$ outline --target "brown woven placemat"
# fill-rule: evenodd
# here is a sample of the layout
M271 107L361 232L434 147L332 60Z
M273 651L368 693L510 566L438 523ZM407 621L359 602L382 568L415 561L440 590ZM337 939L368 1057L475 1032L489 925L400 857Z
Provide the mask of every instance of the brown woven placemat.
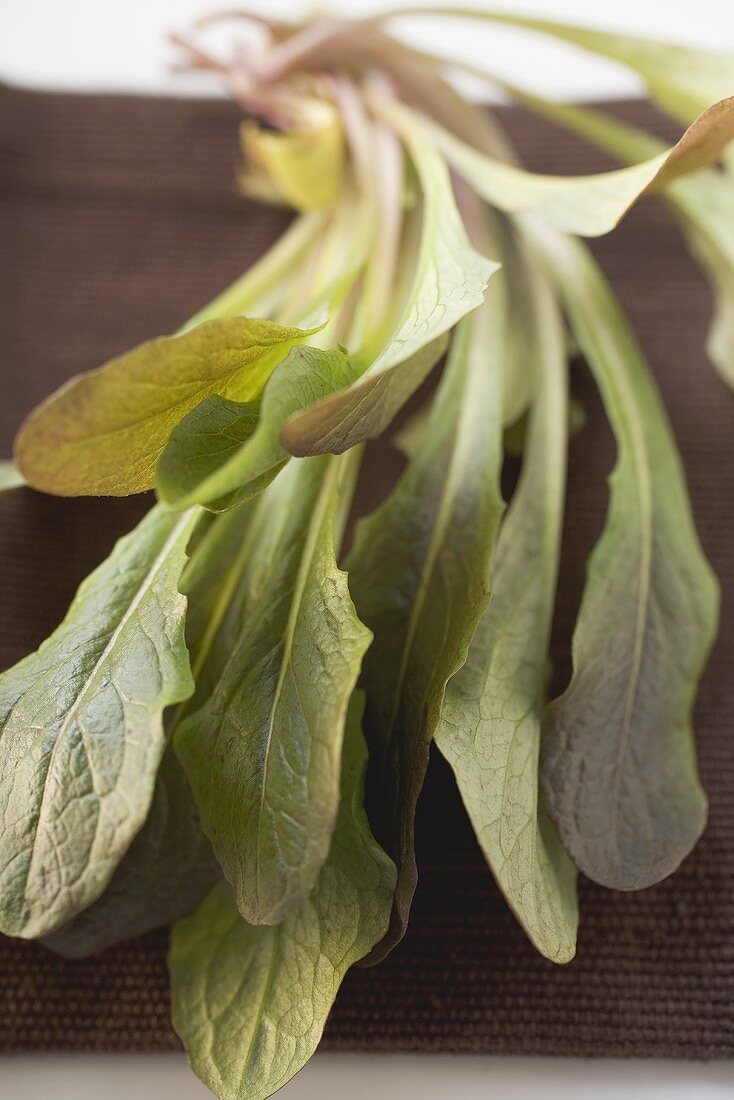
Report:
M577 960L562 969L539 958L517 927L485 869L446 768L435 760L420 808L418 845L421 876L409 937L379 969L350 973L332 1014L325 1042L329 1047L593 1055L658 1055L713 1058L734 1055L734 680L734 397L716 377L703 353L710 298L661 205L650 200L596 249L635 325L662 387L685 461L701 538L724 587L723 628L700 693L697 714L702 775L711 800L711 824L695 852L671 880L640 895L621 895L581 882L582 919ZM0 89L0 344L3 376L0 446L6 454L20 416L60 382L147 337L170 332L257 256L282 223L282 216L241 201L233 188L238 111L224 102L57 95ZM169 1024L164 932L157 932L85 962L65 962L35 944L0 940L0 1049L168 1049L178 1044ZM5 667L33 648L59 621L76 585L145 508L146 501L58 501L25 491L0 500L0 664ZM583 370L576 370L576 390L588 412L588 426L573 443L558 638L558 682L568 674L567 647L588 549L599 529L606 501L604 480L614 454L594 390ZM506 111L505 120L530 168L586 172L608 166L602 157L536 119ZM363 497L374 497L393 457L374 464ZM616 108L629 118L657 121L648 107L632 103Z

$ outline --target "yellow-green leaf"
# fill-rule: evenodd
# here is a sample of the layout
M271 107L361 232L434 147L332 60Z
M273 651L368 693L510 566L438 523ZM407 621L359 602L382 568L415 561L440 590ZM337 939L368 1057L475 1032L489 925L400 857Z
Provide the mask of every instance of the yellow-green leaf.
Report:
M510 213L533 212L541 215L557 228L578 235L592 237L610 232L635 202L647 192L665 187L681 175L695 171L715 161L734 135L734 98L715 104L704 112L686 131L676 145L638 164L612 171L588 176L559 176L535 174L489 157L423 116L396 102L383 101L379 107L383 115L406 126L423 127L449 162L480 196L493 206Z
M403 135L416 168L422 191L421 235L415 267L404 305L392 334L355 383L291 416L280 435L284 445L292 454L338 453L383 431L407 399L422 382L445 349L447 334L460 319L481 304L487 284L499 265L479 254L471 245L456 205L446 164L421 132L409 127Z
M337 199L343 184L345 157L345 145L341 120L333 106L324 102L312 101L312 111L291 129L275 130L262 128L256 121L248 121L242 124L241 137L244 155L253 169L263 174L285 201L296 208L305 211L328 207ZM243 185L248 189L248 176L243 177Z
M240 403L258 397L274 368L294 346L316 331L284 327L265 320L237 317L203 324L183 334L152 340L86 374L71 380L30 414L18 433L15 446L18 464L28 483L37 489L58 495L128 495L154 487L157 463L175 425L205 398L215 393Z

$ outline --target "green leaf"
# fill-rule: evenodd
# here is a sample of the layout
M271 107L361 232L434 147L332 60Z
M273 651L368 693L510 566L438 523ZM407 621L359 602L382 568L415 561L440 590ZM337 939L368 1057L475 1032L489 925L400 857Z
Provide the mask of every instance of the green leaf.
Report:
M166 723L169 743L160 765L149 816L116 870L106 890L98 900L44 940L46 945L63 956L78 958L97 953L112 944L172 922L194 910L221 875L221 869L202 830L188 780L170 745L171 734L185 713L199 707L216 685L236 637L237 624L248 592L248 578L242 570L246 534L251 518L251 509L241 508L220 517L200 534L201 521L190 541L189 558L179 588L187 597L186 637L196 683L196 693L172 711Z
M307 211L329 207L336 201L343 187L345 162L345 143L341 116L334 103L300 94L296 100L299 116L291 127L274 130L253 119L246 120L241 126L241 142L247 165L243 182L247 190L247 179L253 171L261 175L284 201L300 210Z
M215 394L240 402L257 399L277 363L297 344L316 331L286 328L268 321L240 317L205 323L181 335L153 340L91 372L73 379L32 412L21 428L15 441L18 465L31 486L58 495L125 495L153 488L159 458L174 426L206 397Z
M706 800L698 779L691 716L697 683L717 629L718 587L696 536L677 450L659 397L638 346L597 266L582 246L534 225L532 230L560 287L574 332L599 385L617 443L617 462L610 479L610 503L604 531L591 557L573 642L573 675L567 690L549 708L543 767L549 809L564 844L578 867L591 879L615 889L637 889L656 883L673 871L695 843L706 821Z
M489 11L477 12L475 16L522 27L559 38L587 50L615 60L637 71L647 83L650 94L664 109L686 124L713 103L734 95L734 53L702 50L649 38L630 36L530 17Z
M591 238L610 232L638 199L647 192L667 186L680 175L694 171L715 161L734 135L734 99L715 104L700 115L672 148L655 154L652 158L618 170L587 176L557 176L536 174L489 157L423 116L398 103L386 101L381 104L381 112L390 120L403 119L402 125L423 128L449 162L474 190L491 205L508 213L531 212L539 214L556 228Z
M169 924L192 911L221 876L221 870L202 831L187 779L172 750L168 749L164 754L158 774L151 809L143 829L136 836L102 896L43 941L47 947L66 958L82 958L99 952L116 943Z
M146 818L165 741L163 708L187 697L193 689L184 637L185 598L177 590L196 510L177 515L156 507L131 534L119 541L109 558L83 582L62 624L39 649L0 677L0 812L4 826L0 838L0 928L8 934L31 937L50 932L98 898Z
M281 437L284 445L292 454L305 455L326 452L340 453L355 444L380 434L445 351L445 336L456 323L481 303L488 281L499 266L472 249L457 209L447 166L422 133L410 127L402 134L417 170L423 195L421 236L413 279L399 319L389 340L354 383L291 417L284 426Z
M534 945L547 957L557 962L566 962L574 956L578 916L574 867L561 845L539 797L539 759L548 657L548 646L555 596L563 513L566 465L567 391L564 327L550 290L526 262L525 280L537 392L529 417L521 477L500 532L492 566L492 598L479 621L464 665L449 681L434 740L452 768L480 844L496 880Z
M0 460L0 495L7 493L16 489L22 487L26 484L25 479L18 469L14 462L10 460Z
M727 384L734 388L734 182L730 174L712 169L697 173L695 178L676 181L666 190L664 197L680 224L689 249L708 277L715 297L715 310L707 342L707 351L711 360ZM528 106L595 143L623 161L632 161L653 155L663 147L662 142L643 131L623 123L600 112L581 107L546 102L512 87L510 92Z
M350 707L341 781L341 804L331 850L312 894L281 924L274 927L248 925L240 917L229 886L225 883L215 888L196 913L174 926L169 959L172 986L173 1024L185 1044L193 1070L221 1100L264 1100L297 1074L316 1049L335 996L349 966L366 955L387 929L395 877L395 868L371 836L362 803L366 753L359 726L361 707L357 696Z
M216 510L231 507L261 491L277 474L291 456L280 443L280 432L287 419L294 413L353 380L357 372L342 349L328 351L305 346L293 349L286 360L276 368L266 386L261 402L241 405L216 397L209 398L188 415L174 430L159 465L158 486L162 499L179 507L198 502Z
M175 745L190 779L205 828L235 894L240 913L253 924L273 924L285 918L309 893L327 856L338 808L340 763L346 710L370 635L356 616L344 574L336 567L334 526L349 464L325 458L290 464L260 498L248 532L248 554L245 563L251 594L241 628L211 699L179 726Z
M365 658L362 681L367 693L366 727L374 769L374 807L377 836L398 864L399 878L390 933L375 955L381 956L404 935L417 878L413 842L415 812L447 681L463 663L471 637L488 597L488 566L502 507L499 486L502 433L502 353L504 337L504 283L494 282L485 304L457 327L446 370L429 419L410 462L394 491L376 511L358 525L355 544L349 558L350 583L359 615L376 636Z

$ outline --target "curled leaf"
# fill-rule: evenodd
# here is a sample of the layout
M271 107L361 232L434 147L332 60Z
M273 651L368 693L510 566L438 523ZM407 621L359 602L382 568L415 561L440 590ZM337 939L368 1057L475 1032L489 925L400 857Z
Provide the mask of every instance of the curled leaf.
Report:
M715 161L734 135L734 98L714 104L700 115L672 148L658 153L649 159L618 170L586 176L555 176L535 174L492 158L405 106L385 100L380 108L386 119L402 117L404 125L423 126L450 163L475 191L492 206L509 213L536 212L558 229L582 236L592 237L607 233L613 229L636 201L645 193L665 187L681 175L695 171Z
M288 128L277 130L262 127L254 119L243 123L241 130L242 149L250 168L241 178L245 190L250 190L251 172L264 176L282 199L299 210L306 211L328 207L336 200L342 188L345 162L345 147L341 120L334 107L325 101L312 98L305 100L308 109L300 112L301 117Z
M688 247L708 278L714 294L715 309L707 341L707 354L727 384L734 388L734 183L730 173L711 169L697 173L694 178L674 181L665 191L664 197L681 226ZM643 131L597 111L582 107L547 102L513 87L512 94L535 110L593 142L623 161L633 161L654 155L662 149L662 142Z

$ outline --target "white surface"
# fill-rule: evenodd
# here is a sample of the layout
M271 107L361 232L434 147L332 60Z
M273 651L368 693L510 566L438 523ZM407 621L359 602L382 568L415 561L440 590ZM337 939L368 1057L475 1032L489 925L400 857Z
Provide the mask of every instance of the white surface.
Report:
M277 1095L284 1100L395 1100L582 1100L728 1100L734 1095L734 1066L718 1064L681 1064L657 1061L486 1058L473 1056L421 1055L350 1055L326 1054L316 1057L300 1075ZM156 1055L14 1056L5 1059L1 1069L0 1097L4 1100L206 1100L212 1096L191 1074L182 1055Z
M224 0L0 0L0 79L52 88L103 88L186 93L214 87L213 83L174 77L167 69L174 55L167 43L168 32L187 30L195 18L209 11L239 6ZM640 85L619 66L545 38L513 29L428 17L415 18L398 24L416 44L479 62L488 61L499 73L526 81L530 88L564 97L595 97L633 94ZM603 5L581 0L494 0L495 7L635 33L663 36L686 44L734 50L734 17L731 0L676 0L619 0ZM294 0L243 0L242 6L265 12L270 16L293 17L316 7L329 10L328 0L316 4ZM365 14L396 5L387 0L332 0L331 9L343 14ZM227 33L241 32L242 24L229 23Z
M734 1096L734 1066L629 1061L425 1056L321 1055L280 1095L287 1100L382 1100L525 1100L539 1095L544 1100L723 1100ZM174 56L165 39L170 30L186 30L193 18L218 5L201 0L0 0L0 79L48 88L127 90L189 93L215 91L215 84L173 77L167 68ZM41 1055L6 1057L0 1068L0 1100L203 1100L210 1095L194 1078L182 1057L171 1055ZM634 93L639 85L617 67L541 38L501 28L488 28L423 18L411 24L411 39L424 47L446 51L479 62L489 59L494 68L539 90L560 97L600 97ZM731 0L698 0L689 4L664 0L618 0L602 7L585 0L495 0L503 8L640 33L657 34L692 45L734 49L734 18ZM271 15L291 16L302 11L305 5L287 0L261 0L259 7ZM338 0L338 11L360 13L389 6L365 0Z

